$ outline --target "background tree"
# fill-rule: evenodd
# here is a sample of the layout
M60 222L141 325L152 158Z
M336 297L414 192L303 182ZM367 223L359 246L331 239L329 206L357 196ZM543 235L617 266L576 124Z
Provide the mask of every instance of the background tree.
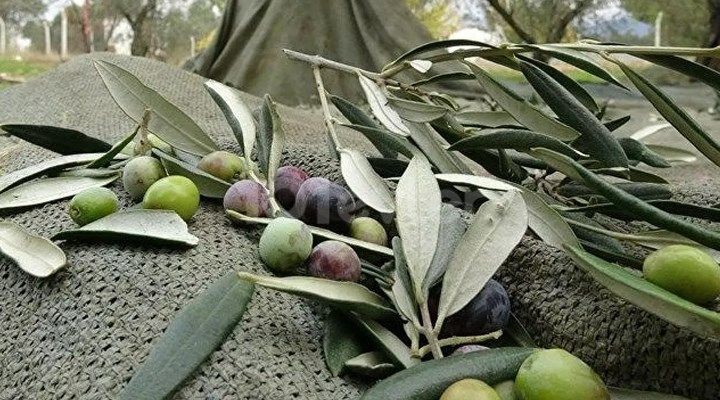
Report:
M409 8L426 27L435 38L445 38L459 28L459 19L454 0L405 0Z
M131 45L131 54L139 56L147 56L150 52L156 20L160 15L160 9L159 5L162 0L115 0L111 2L115 7L117 11L121 13L129 24L133 32L133 39Z
M716 0L622 0L622 5L635 19L653 25L659 12L663 11L662 37L663 45L678 46L704 46L709 42L708 38L711 14L710 9L713 3L716 10L720 1ZM716 22L720 25L720 19Z
M42 0L0 0L0 16L6 23L15 24L19 24L31 18L33 18L43 13L46 8L46 2Z

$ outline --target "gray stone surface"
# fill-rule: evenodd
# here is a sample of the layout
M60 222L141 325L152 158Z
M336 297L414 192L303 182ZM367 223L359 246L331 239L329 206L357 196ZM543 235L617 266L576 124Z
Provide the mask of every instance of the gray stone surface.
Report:
M219 203L206 202L189 227L202 241L198 247L185 251L136 245L64 243L71 267L48 280L30 278L4 259L0 263L0 399L115 398L177 311L215 279L229 270L264 271L256 253L260 230L232 227L224 217ZM528 236L513 254L499 277L509 289L516 314L542 346L559 346L573 352L591 364L610 384L674 392L699 399L714 400L720 392L720 343L700 339L612 296L583 273L563 254ZM180 399L295 399L356 399L363 385L329 376L322 360L320 308L290 296L259 288L243 320L223 346L188 380L176 397ZM114 142L132 129L133 123L117 108L96 74L88 56L74 60L32 82L0 92L0 122L54 124L74 128ZM128 69L188 113L227 150L238 150L223 118L202 87L200 78L153 61L97 54ZM282 107L280 111L290 137L285 159L317 174L340 181L336 162L327 155L321 124L316 112ZM49 235L73 226L65 212L66 202L58 202L0 218L16 221L35 233ZM715 171L702 164L675 174L687 198L706 204L716 202ZM50 157L50 153L26 144L0 147L0 169L13 170ZM355 146L366 148L363 141L346 133L344 138ZM124 208L132 205L127 197L121 198Z

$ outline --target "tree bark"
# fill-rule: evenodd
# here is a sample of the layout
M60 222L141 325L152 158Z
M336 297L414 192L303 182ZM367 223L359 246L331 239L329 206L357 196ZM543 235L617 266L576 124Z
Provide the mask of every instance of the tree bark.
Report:
M537 40L528 32L524 30L520 24L515 20L510 11L506 9L500 4L499 0L487 0L489 4L516 33L522 40L529 44L536 44Z
M133 31L133 39L131 45L131 54L138 56L147 56L150 49L152 34L152 27L157 9L157 0L148 0L140 9L136 16L131 15L129 11L121 8L120 11L127 20Z
M94 52L94 37L92 23L92 17L91 0L85 0L82 9L81 18L81 22L82 34L86 53Z

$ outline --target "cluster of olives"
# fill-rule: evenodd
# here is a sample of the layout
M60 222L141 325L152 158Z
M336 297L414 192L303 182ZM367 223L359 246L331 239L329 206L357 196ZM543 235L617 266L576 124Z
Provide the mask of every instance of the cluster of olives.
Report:
M610 396L606 386L598 375L584 362L566 351L559 349L551 349L536 351L526 359L521 366L514 380L502 382L492 387L481 380L473 379L464 379L454 383L445 390L440 400L591 400L609 400Z

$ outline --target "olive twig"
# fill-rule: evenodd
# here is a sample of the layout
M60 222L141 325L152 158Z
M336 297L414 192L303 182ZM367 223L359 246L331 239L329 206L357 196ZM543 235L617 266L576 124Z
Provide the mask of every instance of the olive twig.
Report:
M320 66L316 65L312 65L313 72L316 83L318 94L321 102L326 128L336 150L342 149L341 147L335 127L335 120L331 114L327 97L327 93L325 89L320 70Z
M432 327L432 323L428 305L426 301L419 305L419 307L421 312L423 327L422 331L428 342L428 346L435 359L443 358L443 354L440 345L439 345L437 336Z
M456 346L480 343L491 340L495 340L501 337L503 333L501 330L497 330L488 334L472 336L468 336L452 337L438 340L438 345L441 347ZM420 348L416 353L421 357L423 357L431 351L429 344Z
M567 223L574 226L608 236L620 240L630 241L641 244L645 243L672 244L685 244L691 246L698 246L698 243L692 240L683 238L672 238L651 236L643 235L627 234L613 231L582 223L568 218L564 218Z

